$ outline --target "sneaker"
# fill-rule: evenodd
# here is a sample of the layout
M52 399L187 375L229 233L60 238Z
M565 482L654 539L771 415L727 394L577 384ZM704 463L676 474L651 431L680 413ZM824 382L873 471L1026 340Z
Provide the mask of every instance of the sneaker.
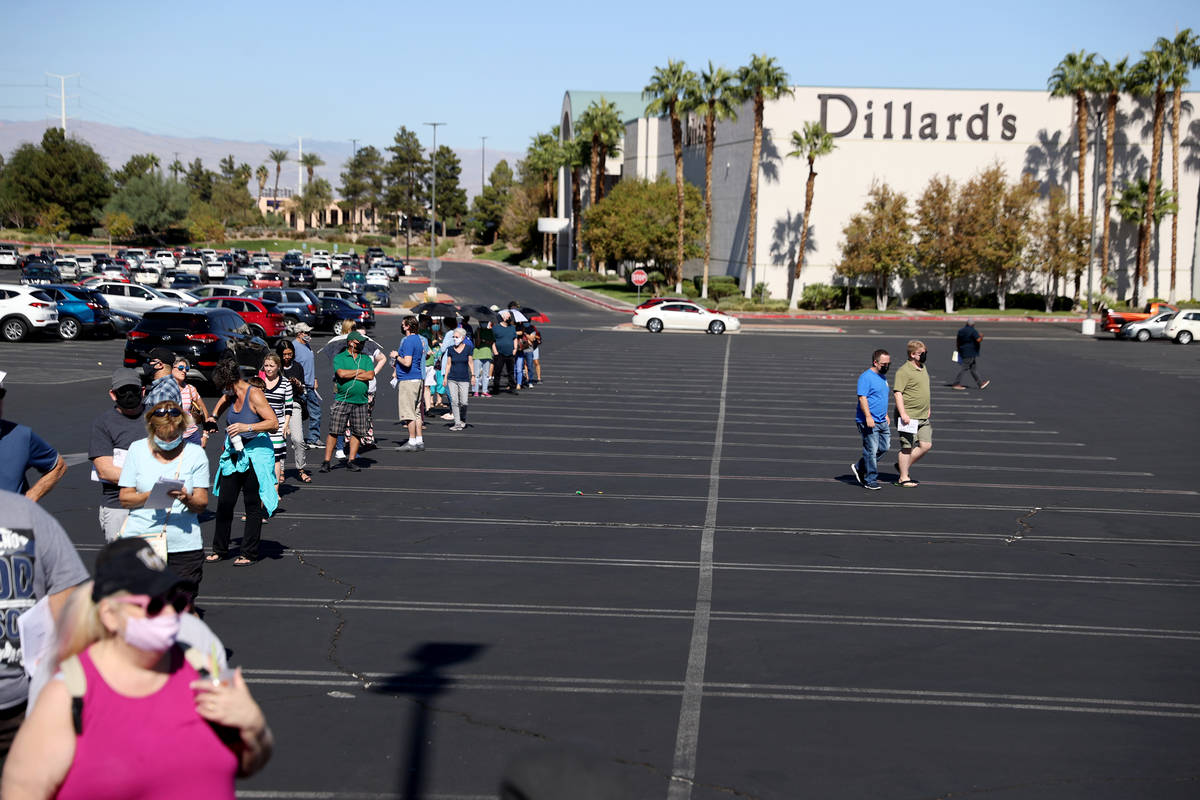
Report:
M453 414L451 413L444 413L446 414L442 414L440 418L443 420L453 420Z
M360 472L362 468L358 465L353 460L349 460L346 464L346 468L351 471L356 472Z
M322 449L323 445L318 442L307 442L306 445L307 449L313 450Z
M481 396L485 398L489 398L492 397L492 394L488 392L483 392Z
M329 461L324 461L318 471L318 472L323 473L329 473L331 470L331 466Z
M346 456L345 452L341 449L337 449L334 454L335 457L340 460L345 460Z
M856 480L860 486L865 486L866 484L858 466L857 462L850 464L850 468Z
M959 384L954 384L949 387L954 390L966 390L966 386Z
M397 451L404 452L413 452L417 451L419 446L415 444L410 441L404 444L397 447ZM423 446L420 448L423 449Z
M414 445L416 453L417 452L422 452L426 449L423 443L419 444Z
M985 380L979 387L979 389L986 389L990 383L990 380Z
M455 431L460 431L465 430L466 426L461 423L453 425L448 430Z
M872 490L881 490L881 485L877 483L868 483L870 484L864 483L863 485L865 489Z

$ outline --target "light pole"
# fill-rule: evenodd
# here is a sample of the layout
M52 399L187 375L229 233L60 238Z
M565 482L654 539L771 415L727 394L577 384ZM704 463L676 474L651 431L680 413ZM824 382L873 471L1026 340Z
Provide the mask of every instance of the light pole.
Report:
M447 124L443 122L425 122L423 124L433 127L433 147L431 153L432 181L431 202L431 251L430 258L432 262L436 259L436 160L437 154L436 133L437 127Z
M480 193L481 195L485 184L485 172L486 140L489 136L481 136L481 186Z
M1095 231L1098 200L1099 182L1100 149L1101 139L1100 132L1103 112L1102 108L1097 110L1097 117L1093 174L1092 210L1089 243L1089 251L1087 289L1087 317L1091 319L1092 309L1092 297L1093 265L1095 257ZM1108 200L1106 195L1106 205Z

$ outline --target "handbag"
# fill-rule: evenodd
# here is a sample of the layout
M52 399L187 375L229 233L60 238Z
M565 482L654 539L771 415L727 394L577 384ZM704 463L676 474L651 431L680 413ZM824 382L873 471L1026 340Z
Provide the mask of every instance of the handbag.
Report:
M167 550L167 540L166 531L172 512L174 503L167 509L167 514L161 529L157 531L135 535L149 543L155 554L162 558L164 562L169 562ZM127 515L118 534L117 538L127 538L124 531L131 516ZM181 460L173 478L178 479L182 466ZM182 454L178 457L182 459Z

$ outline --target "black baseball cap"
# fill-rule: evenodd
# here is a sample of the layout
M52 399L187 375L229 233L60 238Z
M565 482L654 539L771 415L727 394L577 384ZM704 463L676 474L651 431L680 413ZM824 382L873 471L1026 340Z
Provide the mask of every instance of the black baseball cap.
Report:
M169 365L173 364L175 359L175 354L167 348L159 347L150 351L148 357L148 361L152 361L157 360Z
M97 556L92 594L93 600L98 600L120 591L126 591L137 595L160 596L179 585L194 591L197 584L183 579L169 568L165 560L156 554L149 543L139 537L116 539L104 547Z

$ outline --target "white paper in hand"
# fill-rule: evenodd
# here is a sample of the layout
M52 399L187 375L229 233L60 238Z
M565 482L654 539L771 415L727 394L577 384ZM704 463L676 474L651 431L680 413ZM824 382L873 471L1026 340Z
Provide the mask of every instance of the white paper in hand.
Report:
M169 496L168 492L183 490L185 481L178 479L162 478L160 477L154 485L151 490L144 507L148 509L169 509L176 499Z
M898 425L898 431L904 433L916 434L920 425L916 418L910 418L910 422L906 424L901 421Z

